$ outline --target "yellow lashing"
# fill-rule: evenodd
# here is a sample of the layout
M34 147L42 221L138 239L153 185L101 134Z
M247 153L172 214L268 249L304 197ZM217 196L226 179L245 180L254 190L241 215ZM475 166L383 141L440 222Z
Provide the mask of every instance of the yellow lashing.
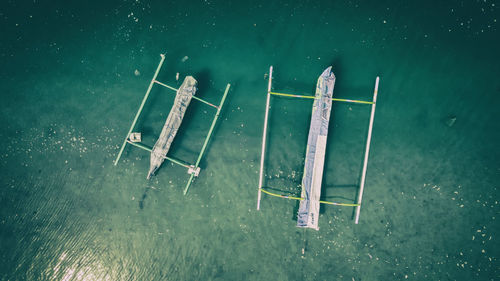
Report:
M273 92L268 92L273 95L274 95L290 97L302 98L315 99L315 96L298 95L292 94L281 93ZM356 100L344 99L332 98L333 101L338 101L355 103L368 104L373 104L373 102Z
M292 94L280 93L274 92L270 92L270 94L274 95L290 97L305 98L313 99L316 97L314 96L298 95Z
M296 197L292 196L282 195L270 192L262 188L261 191L269 195L281 198L297 200L302 201L300 200L304 200L304 198ZM325 201L319 201L320 203L325 204L340 206L356 207L361 205L358 204L348 203L340 203Z

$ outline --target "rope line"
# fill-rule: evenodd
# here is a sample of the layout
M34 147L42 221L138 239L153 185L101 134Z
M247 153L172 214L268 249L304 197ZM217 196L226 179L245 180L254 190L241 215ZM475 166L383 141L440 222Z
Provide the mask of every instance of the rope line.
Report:
M273 193L262 188L261 187L261 191L269 195L276 197L294 200L300 200L298 201L305 200L305 198L298 197L292 196L282 195L274 193ZM360 206L360 204L346 203L339 203L335 202L325 201L320 200L319 202L323 204L327 204L331 205L342 206L355 207Z

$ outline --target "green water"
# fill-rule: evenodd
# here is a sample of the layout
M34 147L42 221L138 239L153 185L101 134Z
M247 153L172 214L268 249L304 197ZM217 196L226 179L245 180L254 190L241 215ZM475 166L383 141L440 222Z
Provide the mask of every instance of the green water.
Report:
M0 140L0 280L437 280L500 280L498 229L500 164L498 107L500 92L498 1L482 1L450 1L437 4L432 1L323 1L188 1L94 1L69 4L64 1L3 1L0 5L1 36L0 47ZM352 207L322 206L318 231L296 229L297 202L263 195L260 211L256 211L259 161L269 65L274 65L274 91L312 94L317 77L330 64L337 78L334 95L339 98L371 100L376 75L381 78L361 219L355 226ZM199 82L198 96L218 104L227 82L233 85L201 166L202 170L186 197L181 193L188 177L184 168L166 162L151 181L146 180L150 154L128 145L117 167L113 162L162 54L167 56L158 80L178 87L175 75L193 75ZM322 192L324 199L353 203L359 184L370 106L335 103L332 111ZM297 195L300 188L312 101L272 97L269 124L265 185ZM215 110L193 100L169 155L194 163ZM174 99L170 91L155 86L138 123L146 144L153 145Z

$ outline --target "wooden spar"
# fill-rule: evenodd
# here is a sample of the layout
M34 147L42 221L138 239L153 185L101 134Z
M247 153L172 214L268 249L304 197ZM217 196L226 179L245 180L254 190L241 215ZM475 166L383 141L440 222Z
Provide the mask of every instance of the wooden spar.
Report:
M358 206L356 208L355 220L355 224L358 224L359 221L360 211L362 199L366 177L367 167L370 147L372 131L373 124L375 112L379 81L379 77L377 77L376 80L373 98L373 104L372 104L370 120L369 125L368 134L365 152L363 167L361 181L360 188L357 201Z
M165 159L179 165L189 169L190 167L190 165L182 162L182 161L166 156L161 156ZM141 143L136 143L129 140L127 140L128 143L139 148L149 152L152 152L152 148L148 147L145 145Z
M154 83L156 83L169 89L176 92L179 90L175 88L165 84L156 80L154 80Z
M217 111L214 118L202 148L197 160L193 168L195 169L199 167L198 166L202 158L213 131L214 128L220 113L225 101L227 95L230 88L230 84L227 84L225 91L221 100L220 104L217 108ZM190 178L184 190L184 195L186 195L189 188L194 178L195 174L196 173L192 172Z
M133 130L138 119L148 98L149 95L159 73L163 63L165 59L165 55L161 53L161 60L152 79L145 95L140 106L138 111L137 112L130 128L123 143L115 161L114 164L116 166L123 152L128 140L129 136Z
M260 170L259 177L258 195L257 210L260 210L261 193L262 189L263 181L263 171L264 167L265 151L267 132L267 128L268 118L270 99L270 95L272 83L272 78L273 66L270 66L269 74L268 87L266 103L265 115L264 122L263 136L261 154Z

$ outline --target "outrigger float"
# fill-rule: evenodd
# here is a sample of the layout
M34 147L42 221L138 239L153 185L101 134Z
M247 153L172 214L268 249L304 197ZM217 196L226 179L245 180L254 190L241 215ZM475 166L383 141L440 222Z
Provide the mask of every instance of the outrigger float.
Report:
M184 167L188 169L188 173L190 177L184 189L184 194L186 194L195 177L198 177L200 170L199 164L203 156L214 129L227 95L230 88L230 84L227 85L219 105L215 105L207 101L195 96L197 88L197 81L191 76L186 76L179 90L173 87L156 80L165 59L165 55L161 54L161 60L151 81L145 95L116 158L113 164L116 166L121 157L126 145L129 144L147 151L151 153L150 160L150 166L147 179L150 179L165 160L167 160ZM188 106L192 98L212 107L217 110L201 150L195 164L188 164L187 162L167 156L169 150L179 128ZM161 133L153 148L151 148L141 143L141 133L133 132L134 128L152 89L155 84L157 84L176 92L175 101L166 120Z
M331 67L327 68L318 79L316 88L316 92L314 96L308 95L300 95L272 92L273 66L269 68L268 86L262 142L258 192L257 205L257 210L260 210L261 194L264 193L276 197L296 200L300 200L297 218L297 227L308 228L319 230L318 223L320 204L327 204L331 205L356 207L355 214L355 223L358 224L365 183L370 146L376 103L379 81L379 77L376 77L375 88L372 101L365 101L333 98L333 92L335 81L335 76L331 71ZM274 193L266 189L263 184L266 142L270 101L270 95L294 98L314 99L311 121L308 139L302 184L302 188L301 197L287 196ZM332 101L365 104L371 105L371 112L364 158L361 181L356 203L339 203L320 200L321 192L321 187L329 123Z

